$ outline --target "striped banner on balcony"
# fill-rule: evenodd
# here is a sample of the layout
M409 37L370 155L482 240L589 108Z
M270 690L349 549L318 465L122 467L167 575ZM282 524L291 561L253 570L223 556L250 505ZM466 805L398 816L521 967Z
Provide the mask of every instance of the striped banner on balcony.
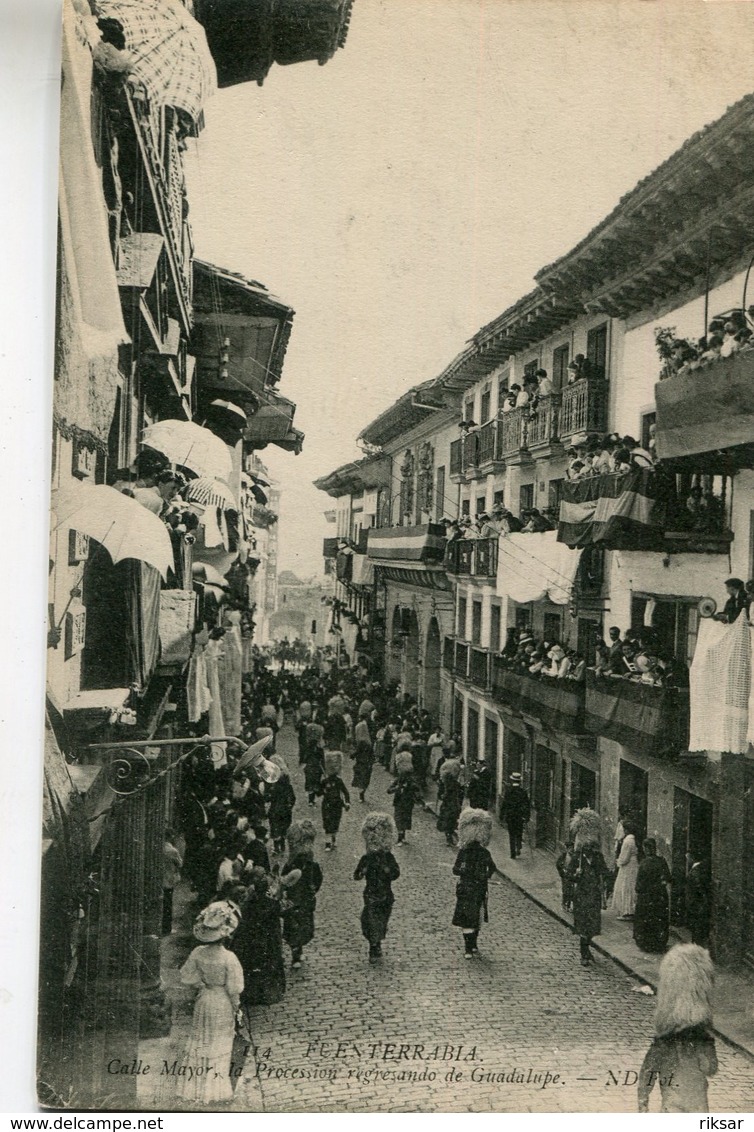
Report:
M643 550L662 549L665 521L665 505L662 497L663 477L654 470L636 470L622 475L616 473L563 483L558 528L558 540L571 547L584 547L591 544L600 544L609 549Z

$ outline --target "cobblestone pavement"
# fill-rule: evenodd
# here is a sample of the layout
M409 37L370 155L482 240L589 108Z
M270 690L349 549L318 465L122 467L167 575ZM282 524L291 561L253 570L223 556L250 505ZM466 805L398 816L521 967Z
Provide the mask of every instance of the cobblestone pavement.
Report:
M253 1011L257 1077L252 1053L234 1107L278 1111L636 1111L635 1076L651 1038L654 999L635 992L636 982L610 961L599 957L592 969L579 966L577 939L506 880L491 885L490 922L480 935L480 956L464 962L460 930L450 927L454 901L453 850L446 847L431 814L417 813L408 845L395 849L403 874L394 886L396 901L381 963L370 967L359 923L362 886L351 878L362 849L360 822L368 809L388 809L388 775L376 767L365 807L353 790L351 812L345 813L336 851L326 854L321 837L316 848L326 876L318 903L315 941L305 950L302 970L291 972L284 1003ZM751 1105L754 1065L718 1040L719 1072L710 1085L711 1111L744 1111ZM297 799L296 816L314 816L321 829L319 810L307 806L290 729L286 728L279 744L293 771ZM654 1091L652 1109L659 1109L659 1090ZM344 779L350 784L350 766L345 766Z

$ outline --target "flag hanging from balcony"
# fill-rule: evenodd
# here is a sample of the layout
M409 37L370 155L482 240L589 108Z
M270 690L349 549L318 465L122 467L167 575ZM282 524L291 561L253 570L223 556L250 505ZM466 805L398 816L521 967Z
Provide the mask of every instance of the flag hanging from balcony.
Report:
M709 619L701 619L693 663L690 670L690 751L724 751L734 753L746 753L749 748L748 732L752 730L750 701L752 701L752 631L745 615L741 613L735 622L729 625Z
M570 547L584 547L591 544L600 544L608 549L641 550L661 549L664 530L665 506L661 497L663 479L653 470L635 470L625 474L616 473L563 483L557 536L559 541Z
M498 551L497 592L499 596L507 596L519 603L542 600L546 597L555 604L565 605L569 602L581 552L557 541L557 531L537 533L520 533L500 536Z

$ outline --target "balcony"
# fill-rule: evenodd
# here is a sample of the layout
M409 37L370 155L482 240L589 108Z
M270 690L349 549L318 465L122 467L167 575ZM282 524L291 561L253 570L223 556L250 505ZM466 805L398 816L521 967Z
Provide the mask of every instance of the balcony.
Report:
M592 432L603 433L607 430L608 400L608 383L602 379L590 378L583 378L566 387L562 392L559 429L561 441L575 436Z
M468 675L469 657L469 646L467 642L455 641L454 668L454 674L462 679L466 679Z
M623 745L637 753L674 762L680 753L688 748L689 734L689 688L670 688L656 687L629 679L604 677L588 672L587 677L584 721L587 732L605 737Z
M499 421L493 420L487 422L477 431L472 432L464 437L452 442L450 448L450 475L458 483L474 477L479 472L486 473L496 469L496 465L503 465L503 459L500 449Z
M502 458L507 459L518 456L526 451L527 441L527 420L529 413L528 405L501 415L499 423L500 438L499 443L499 450Z
M416 526L403 526L383 528L370 528L368 540L368 556L377 562L387 562L396 561L439 565L443 564L445 553L445 541L444 527L439 524L425 524Z
M503 665L502 658L495 656L492 660L491 680L494 698L517 714L525 714L539 720L545 727L570 734L583 734L585 729L585 685L574 681L561 680L514 671Z
M497 574L498 538L487 538L485 539L458 539L447 544L446 562L448 571L456 575L495 579Z
M526 445L530 451L547 448L557 442L561 399L560 392L538 398L535 409L530 412L526 426L527 430Z
M563 484L558 527L558 540L571 547L587 547L594 545L613 550L727 553L733 537L729 527L730 504L726 476L704 476L700 471L695 474L675 474L662 466L651 470L637 470L624 474L613 473ZM708 489L698 513L688 510L694 478L704 480Z
M489 650L481 647L472 645L470 649L468 673L468 679L476 688L482 691L486 691L490 688L491 668L491 654Z
M463 451L462 466L464 473L469 474L478 468L480 461L479 432L472 432L463 438Z
M747 349L726 358L717 358L696 369L684 371L658 383L655 387L657 413L656 426L657 453L660 458L678 460L697 455L722 452L732 462L751 466L754 432L754 350Z

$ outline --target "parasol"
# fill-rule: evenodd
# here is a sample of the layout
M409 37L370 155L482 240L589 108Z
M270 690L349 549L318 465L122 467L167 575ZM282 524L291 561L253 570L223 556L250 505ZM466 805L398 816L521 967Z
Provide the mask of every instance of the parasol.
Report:
M142 436L143 443L161 452L174 464L185 466L201 477L227 480L232 473L232 460L228 446L208 429L189 421L171 419L158 422L147 427Z
M226 510L238 511L238 505L231 490L226 484L219 480L206 477L200 477L189 482L184 493L187 502L192 502L206 506L212 506Z
M144 86L150 99L159 105L169 105L182 110L196 123L205 103L217 90L216 68L208 46L204 29L178 0L97 0L98 16L118 20L123 30L126 50L130 53L130 74Z
M164 579L174 564L173 550L167 527L156 515L132 498L107 485L79 485L74 488L53 492L53 529L66 525L99 542L109 554L115 564L130 558L143 561L157 569Z

